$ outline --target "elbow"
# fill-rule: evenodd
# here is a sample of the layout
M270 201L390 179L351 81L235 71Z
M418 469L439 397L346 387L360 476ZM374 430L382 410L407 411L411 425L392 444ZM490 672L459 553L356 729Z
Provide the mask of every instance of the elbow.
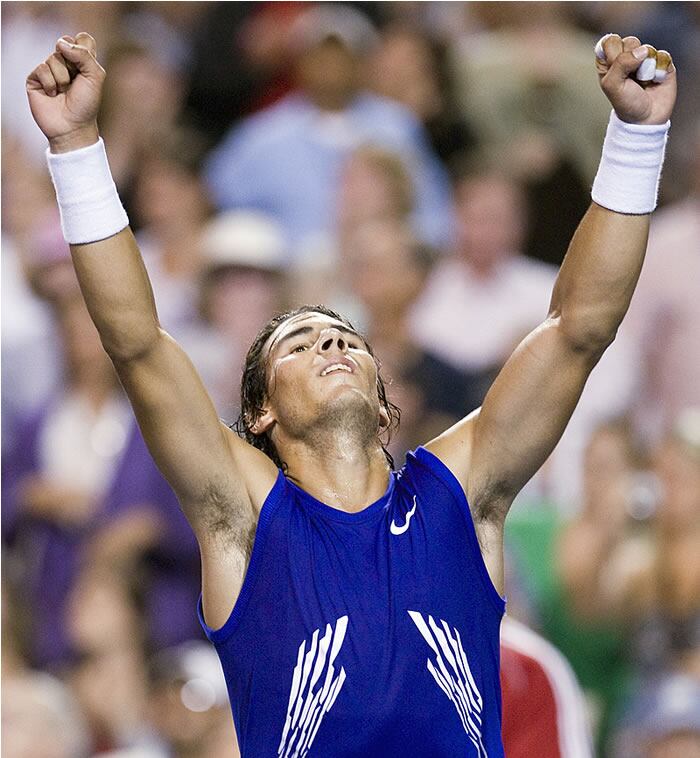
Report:
M581 314L574 317L570 314L562 313L554 316L564 340L571 351L577 354L590 356L594 360L598 360L616 338L619 321L611 322L607 320Z
M103 347L115 366L131 363L140 359L151 351L159 339L161 331L158 327L147 329L143 328L132 330L120 331L116 333L104 333L100 334Z
M566 336L567 343L572 351L579 354L589 356L597 361L614 341L616 334L616 330L612 331L607 331L583 330L584 331Z

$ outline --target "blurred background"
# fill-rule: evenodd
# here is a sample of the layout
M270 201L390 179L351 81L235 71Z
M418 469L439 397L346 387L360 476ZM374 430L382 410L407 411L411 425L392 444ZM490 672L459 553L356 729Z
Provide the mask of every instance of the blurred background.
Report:
M225 421L236 420L242 359L257 330L272 314L305 302L327 304L347 314L369 336L403 421L389 445L399 466L406 452L480 405L494 376L518 341L545 317L556 270L589 199L609 111L594 74L592 46L607 31L632 34L674 54L680 91L646 263L628 317L594 373L560 445L513 505L508 528L508 614L557 647L578 681L583 698L564 705L582 717L599 757L689 758L700 754L700 89L700 7L699 3L286 2L2 2L2 758L85 758L89 756L221 758L238 754L219 662L198 627L199 564L196 544L169 488L153 465L77 290L44 159L45 140L30 118L23 81L63 34L91 31L108 74L99 122L117 185L150 272L162 324L189 352ZM547 756L549 752L512 748L508 755ZM551 755L587 755L582 748L563 748ZM504 696L517 690L516 679L504 684Z

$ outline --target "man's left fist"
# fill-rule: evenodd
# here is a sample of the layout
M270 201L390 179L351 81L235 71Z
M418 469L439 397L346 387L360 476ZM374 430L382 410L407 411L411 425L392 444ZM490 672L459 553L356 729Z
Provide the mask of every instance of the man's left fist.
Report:
M598 41L595 48L596 67L602 88L620 119L629 123L646 124L664 124L670 117L676 97L676 71L670 54L663 50L657 51L652 45L642 45L639 39L633 36L622 38L616 34L607 34Z

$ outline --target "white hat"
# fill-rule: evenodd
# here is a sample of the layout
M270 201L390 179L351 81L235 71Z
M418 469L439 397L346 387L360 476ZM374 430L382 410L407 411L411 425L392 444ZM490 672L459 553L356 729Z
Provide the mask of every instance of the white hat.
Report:
M208 267L230 266L260 269L267 271L278 271L286 265L286 244L281 227L270 217L258 212L243 210L233 210L219 214L206 225L202 234L202 252Z
M299 53L320 44L330 38L338 39L348 50L357 55L367 54L378 43L379 37L373 25L365 15L352 7L341 3L329 3L314 6L302 13L295 21L290 30L290 46L293 52Z

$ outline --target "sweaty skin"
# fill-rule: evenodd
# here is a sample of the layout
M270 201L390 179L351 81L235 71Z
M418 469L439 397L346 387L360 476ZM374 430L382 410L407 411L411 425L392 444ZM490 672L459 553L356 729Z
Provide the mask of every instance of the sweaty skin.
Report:
M78 277L89 311L127 392L152 455L177 494L199 542L202 558L204 615L209 626L219 627L227 620L242 583L260 509L278 474L274 463L223 425L188 357L159 324L148 277L130 228L107 239L70 247ZM558 277L547 316L512 354L480 408L426 445L452 470L468 497L486 565L496 588L503 593L503 525L513 498L554 449L574 409L588 375L612 340L626 311L642 265L650 217L622 215L592 204L574 235ZM323 314L312 314L281 325L269 346L269 393L264 413L255 421L253 432L270 434L293 480L315 497L336 508L356 512L383 495L389 474L378 435L384 421L376 392L376 366L361 342ZM94 144L98 137L96 120L105 74L96 58L95 40L85 32L58 42L55 52L26 79L31 112L55 154ZM637 38L609 35L602 45L606 59L596 61L601 88L622 120L639 124L662 124L670 117L676 94L675 69L671 66L663 82L642 88L632 76L648 53ZM320 375L329 362L346 362L352 371ZM284 336L302 326L311 327L298 345Z

